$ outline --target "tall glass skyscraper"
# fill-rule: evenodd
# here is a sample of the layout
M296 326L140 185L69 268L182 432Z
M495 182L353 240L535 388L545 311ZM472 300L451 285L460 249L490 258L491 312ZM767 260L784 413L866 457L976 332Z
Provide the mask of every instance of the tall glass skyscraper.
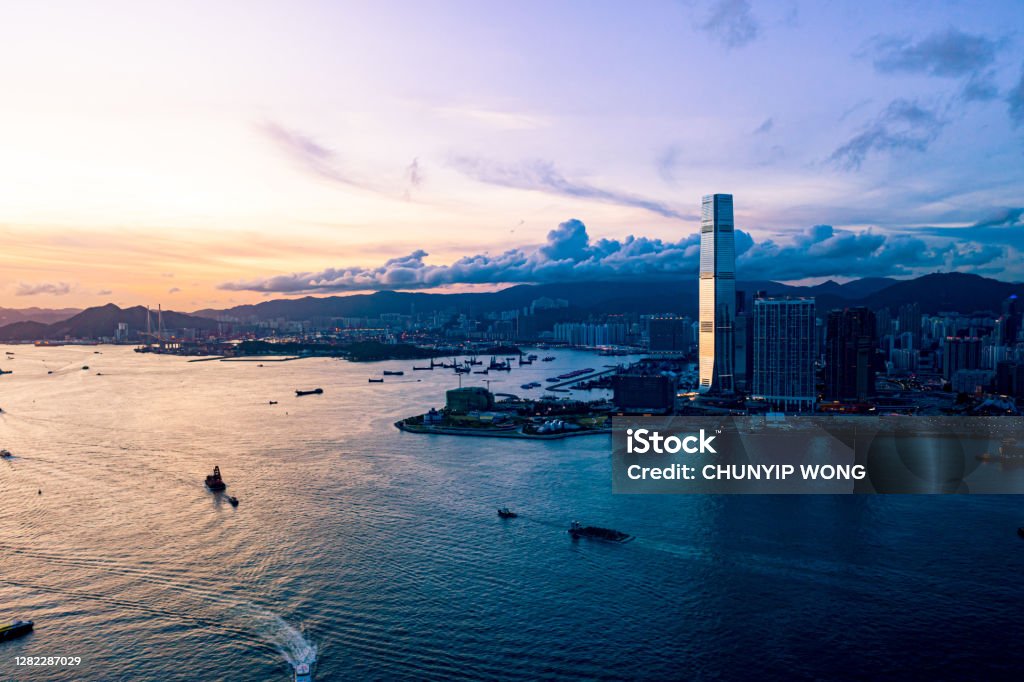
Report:
M699 372L701 393L734 393L734 326L736 299L735 284L735 257L733 207L733 197L729 193L703 196L702 210L699 280Z

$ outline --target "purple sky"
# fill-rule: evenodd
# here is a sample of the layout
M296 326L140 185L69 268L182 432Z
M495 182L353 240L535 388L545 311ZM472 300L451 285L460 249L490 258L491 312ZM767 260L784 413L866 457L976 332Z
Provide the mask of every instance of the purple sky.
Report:
M794 281L961 270L1020 280L1024 195L1024 16L1019 2L725 2L315 3L19 3L6 9L0 27L0 83L6 98L0 116L0 234L0 305L79 305L108 299L188 308L259 300L267 295L477 285L619 276L692 274L700 197L711 192L733 192L743 248L738 276Z

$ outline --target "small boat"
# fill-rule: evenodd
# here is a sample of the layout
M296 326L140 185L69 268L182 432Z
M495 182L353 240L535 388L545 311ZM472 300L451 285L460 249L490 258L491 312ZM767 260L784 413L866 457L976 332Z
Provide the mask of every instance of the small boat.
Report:
M575 539L582 537L612 542L621 543L627 542L633 539L633 536L616 530L591 526L583 526L577 521L573 521L567 532Z
M8 374L12 374L14 372L11 370L4 370L0 369L0 375Z
M227 496L227 500L232 506L237 507L239 503L237 497L231 496Z
M370 383L383 383L385 379L381 378L369 378L368 381Z
M405 371L399 370L395 371L391 370L385 370L381 373L385 376L403 376Z
M13 455L11 451L6 449L0 449L0 458L9 458L13 457Z
M89 370L89 366L87 365L83 365L82 368L82 370Z
M312 673L309 664L305 663L296 663L293 668L293 682L312 682Z
M270 405L274 405L278 404L278 401L276 401L272 400L267 403Z
M517 518L518 515L507 507L497 509L497 513L499 517L508 519L513 518Z
M206 477L205 482L206 487L212 491L222 491L226 489L226 485L223 481L220 473L219 466L215 466L212 474Z
M33 630L34 625L33 621L25 621L18 619L6 625L0 625L0 641L11 639L24 635Z
M543 362L550 362L555 360L555 356L547 356L543 358L542 359Z
M52 375L54 373L53 370L49 370L47 373L47 374L51 374Z
M432 366L414 366L411 368L415 371L429 371L434 369L434 368L433 364Z
M319 394L323 394L323 388L317 388L310 390L295 390L296 396L301 396Z

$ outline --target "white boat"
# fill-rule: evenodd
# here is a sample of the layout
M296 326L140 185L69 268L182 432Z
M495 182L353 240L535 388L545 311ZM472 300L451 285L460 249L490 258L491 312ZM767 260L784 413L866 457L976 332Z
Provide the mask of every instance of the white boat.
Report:
M312 673L309 664L303 663L294 664L293 671L294 674L293 679L294 682L312 682Z

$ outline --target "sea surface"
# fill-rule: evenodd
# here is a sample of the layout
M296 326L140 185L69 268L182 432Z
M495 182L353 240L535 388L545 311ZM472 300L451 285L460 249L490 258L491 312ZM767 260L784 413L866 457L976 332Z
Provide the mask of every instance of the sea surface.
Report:
M652 679L991 678L1019 674L1024 664L1024 542L1015 533L1024 522L1024 498L990 496L631 496L611 494L609 436L545 442L402 434L392 422L443 404L445 390L459 385L451 371L413 372L409 362L357 364L327 358L279 362L207 362L133 353L128 347L0 347L0 402L0 445L16 455L0 462L0 619L29 618L37 623L33 635L0 644L0 680L289 680L290 662L315 658L317 679ZM579 352L553 351L558 360L503 374L464 376L466 386L491 377L493 390L520 393L518 385L577 368L622 361ZM635 533L637 540L624 545L572 540L564 530L573 519ZM78 667L18 667L16 656L81 656ZM238 508L202 486L214 465L219 465ZM500 520L494 510L506 504L522 514L517 520ZM405 376L369 384L384 369L404 369ZM323 395L296 398L294 389L323 387Z

